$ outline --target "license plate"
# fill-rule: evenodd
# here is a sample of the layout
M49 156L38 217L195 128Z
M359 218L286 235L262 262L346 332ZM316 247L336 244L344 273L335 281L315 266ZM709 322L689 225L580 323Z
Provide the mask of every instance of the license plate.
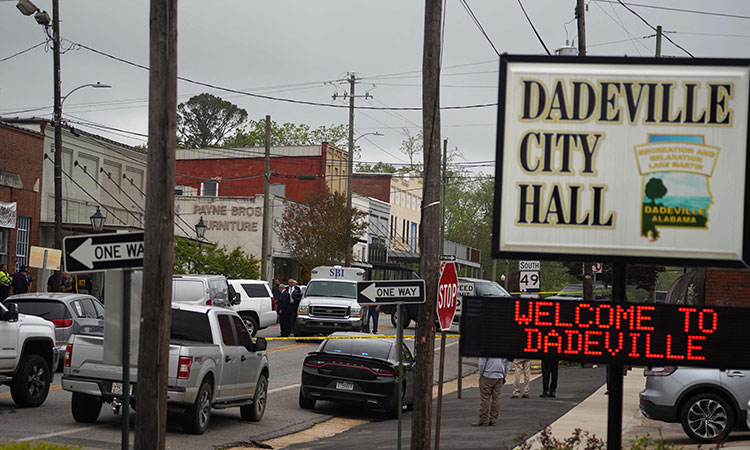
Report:
M354 385L352 382L344 381L337 381L336 384L336 389L343 390L347 390L351 391L354 389Z
M115 395L122 395L123 393L123 387L122 383L118 382L113 382L112 385L111 389L111 393ZM132 393L132 385L130 385L129 393Z

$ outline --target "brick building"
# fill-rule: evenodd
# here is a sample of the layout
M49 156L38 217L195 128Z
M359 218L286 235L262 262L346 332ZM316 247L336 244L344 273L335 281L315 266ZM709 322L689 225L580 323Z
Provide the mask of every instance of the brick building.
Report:
M176 176L177 193L181 195L247 197L263 193L263 177L265 162L263 148L229 148L177 149ZM324 142L320 145L272 147L270 162L272 193L294 201L304 201L308 193L321 193L325 187L332 192L346 194L348 170L348 152Z
M40 236L41 191L44 143L43 125L41 132L10 124L0 122L0 161L2 161L0 173L0 263L7 264L11 273L21 265L27 264L30 246L39 246Z

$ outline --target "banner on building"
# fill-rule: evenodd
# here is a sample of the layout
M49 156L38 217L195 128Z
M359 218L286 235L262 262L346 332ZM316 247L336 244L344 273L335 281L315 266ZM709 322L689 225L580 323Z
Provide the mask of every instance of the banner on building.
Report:
M737 265L750 259L750 215L749 208L748 109L750 78L750 61L730 59L574 58L505 55L501 57L493 244L495 258L526 259L579 259L584 255L596 255L596 261L691 262L700 265Z
M4 203L6 202L0 202L0 227L7 228L16 228L17 202Z

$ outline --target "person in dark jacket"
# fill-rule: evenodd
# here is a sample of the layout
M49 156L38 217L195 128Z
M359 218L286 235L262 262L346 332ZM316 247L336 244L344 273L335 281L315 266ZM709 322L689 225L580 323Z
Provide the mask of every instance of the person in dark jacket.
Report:
M297 313L302 297L302 292L298 285L297 281L293 279L289 279L289 283L291 300L293 305L293 315L291 325L291 330L293 334L295 327Z
M274 298L277 302L281 300L280 299L282 291L280 280L276 277L273 281L271 291L272 289L272 294Z
M296 315L296 311L294 308L294 304L292 300L291 293L293 286L289 285L281 294L280 299L277 306L280 320L280 333L281 337L289 337L291 333L293 320Z
M18 294L27 293L30 291L32 283L31 277L27 273L26 266L21 265L18 272L14 273L12 277L12 282L13 294Z

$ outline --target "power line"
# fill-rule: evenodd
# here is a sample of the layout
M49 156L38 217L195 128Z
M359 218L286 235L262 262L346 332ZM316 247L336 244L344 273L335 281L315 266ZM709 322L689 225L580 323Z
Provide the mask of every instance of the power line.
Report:
M617 18L615 19L602 5L596 4L597 7L623 30L628 36L633 44L636 51L640 56L641 53L635 41L635 37L630 32L627 28L617 12L614 5L611 5L612 12L614 13ZM650 50L642 42L637 42L648 52Z
M261 99L303 105L334 108L349 108L349 105L344 105L332 103L331 104L277 97L254 93L233 89L195 80L189 78L178 76L176 79L192 84L218 90ZM138 64L79 43L72 43L77 46L95 53L144 70L150 70L148 66ZM393 107L387 108L371 106L358 106L354 109L365 110L381 110L404 111L421 111L423 107ZM439 108L445 110L456 110L481 108L497 106L497 103L488 103L484 104L478 104L451 106L446 106Z
M551 54L549 50L541 37L526 11L523 5L521 0L518 0L519 5L521 8L525 16L536 36L539 41L545 50L547 54L551 56Z
M466 0L460 0L460 2L478 28L490 45L495 53L499 56L501 55L490 38Z
M47 43L46 41L35 45L26 49L4 58L0 59L0 63L4 62L13 58L17 56L19 56Z
M704 15L743 19L750 19L750 16L746 16L733 14L705 11L685 9L669 7L641 4L628 2L627 5L639 7L671 11ZM614 4L621 3L614 0L594 0L592 1L603 3L610 3Z
M621 0L616 1L642 21L654 31L656 32L658 30L636 12L628 6ZM671 43L683 51L690 56L694 58L694 55L684 48L676 43L670 38L665 34L661 35Z

